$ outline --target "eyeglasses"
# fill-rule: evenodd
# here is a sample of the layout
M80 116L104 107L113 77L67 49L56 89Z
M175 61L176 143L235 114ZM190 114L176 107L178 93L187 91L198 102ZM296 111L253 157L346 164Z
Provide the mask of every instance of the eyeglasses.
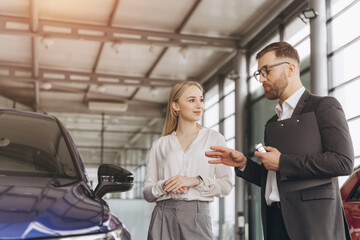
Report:
M276 64L270 65L266 65L260 68L262 69L255 71L253 75L257 81L260 81L260 73L263 77L267 77L269 75L270 71L269 69L268 71L268 68L278 66L284 64L291 64L288 62L281 62Z

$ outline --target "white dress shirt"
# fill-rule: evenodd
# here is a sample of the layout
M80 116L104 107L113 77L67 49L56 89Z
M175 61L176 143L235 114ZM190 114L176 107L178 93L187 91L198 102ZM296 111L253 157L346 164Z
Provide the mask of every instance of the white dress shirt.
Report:
M183 151L175 131L168 135L160 138L154 142L149 154L146 170L143 193L145 200L149 202L159 201L169 199L190 200L213 201L214 197L222 197L229 194L233 186L233 170L228 166L221 164L212 164L208 163L209 158L205 157L205 152L210 150L210 146L226 146L224 138L221 134L213 130L206 128L202 128L199 132L197 136L185 152ZM200 184L192 188L188 188L185 194L180 194L168 193L163 190L162 186L166 180L177 175L182 175L188 177L195 177L199 175L204 179Z
M275 108L278 117L278 121L290 118L292 115L296 106L305 90L305 88L301 87L285 101L283 102L282 106L278 103ZM265 199L268 206L269 206L274 202L279 202L280 198L275 171L268 171L267 180L266 179Z

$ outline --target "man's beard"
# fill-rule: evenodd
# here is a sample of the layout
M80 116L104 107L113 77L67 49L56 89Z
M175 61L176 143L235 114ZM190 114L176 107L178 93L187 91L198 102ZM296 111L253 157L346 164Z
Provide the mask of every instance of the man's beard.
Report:
M284 92L286 88L288 85L288 81L285 76L281 76L280 78L275 81L270 85L269 84L270 90L266 91L265 92L265 97L270 100L272 100L279 99Z

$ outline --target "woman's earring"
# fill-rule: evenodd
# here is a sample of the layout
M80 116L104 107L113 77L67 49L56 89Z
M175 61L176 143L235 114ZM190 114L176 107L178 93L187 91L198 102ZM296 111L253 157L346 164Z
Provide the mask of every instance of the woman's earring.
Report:
M175 111L175 116L178 116L179 111Z

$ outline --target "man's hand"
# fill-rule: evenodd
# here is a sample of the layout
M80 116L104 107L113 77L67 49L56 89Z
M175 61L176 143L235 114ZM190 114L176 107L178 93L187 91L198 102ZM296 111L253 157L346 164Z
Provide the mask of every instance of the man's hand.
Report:
M255 151L254 156L256 156L260 162L262 162L265 168L268 170L278 171L279 169L279 165L280 157L281 153L275 148L267 146L268 147L264 147L267 152L266 153L262 153L257 151Z
M209 148L214 151L209 151L205 152L205 155L210 158L216 158L219 160L209 160L208 162L211 164L224 164L230 166L241 168L242 168L246 165L247 159L245 155L240 152L237 151L229 148L218 146L213 146Z

